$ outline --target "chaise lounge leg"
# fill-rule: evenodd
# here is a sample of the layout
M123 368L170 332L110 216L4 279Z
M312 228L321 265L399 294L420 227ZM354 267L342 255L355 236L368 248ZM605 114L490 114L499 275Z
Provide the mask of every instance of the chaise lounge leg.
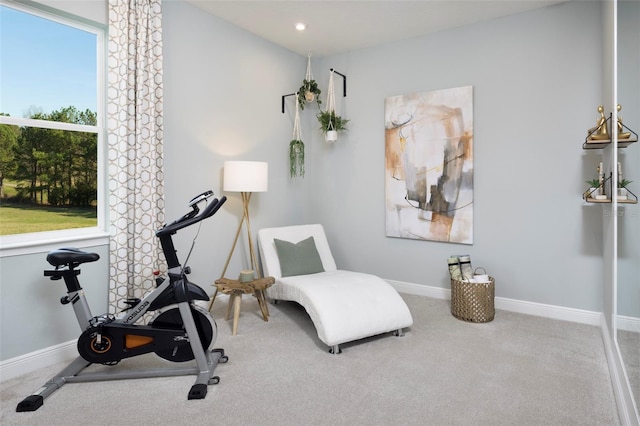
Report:
M329 353L336 355L341 353L341 351L339 347L339 345L334 345L329 349Z
M394 333L395 336L400 337L404 336L404 334L403 329L399 328L401 329L396 330Z

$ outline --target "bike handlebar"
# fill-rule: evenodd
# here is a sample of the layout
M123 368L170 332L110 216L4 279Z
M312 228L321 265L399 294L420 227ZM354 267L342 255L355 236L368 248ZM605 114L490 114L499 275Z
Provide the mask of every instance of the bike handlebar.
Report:
M199 215L199 209L197 205L202 201L207 200L214 195L213 191L207 191L191 199L189 205L193 210L175 221L169 224L164 225L161 229L156 232L156 236L160 237L162 236L175 234L179 230L199 222L215 214L224 203L226 200L226 196L222 196L220 199L214 198Z

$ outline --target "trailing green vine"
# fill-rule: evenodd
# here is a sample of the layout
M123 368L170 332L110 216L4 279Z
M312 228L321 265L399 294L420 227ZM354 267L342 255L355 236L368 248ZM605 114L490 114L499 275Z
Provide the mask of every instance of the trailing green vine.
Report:
M292 178L297 176L304 177L305 172L304 163L304 144L302 140L296 139L292 139L289 145L289 157L290 175Z

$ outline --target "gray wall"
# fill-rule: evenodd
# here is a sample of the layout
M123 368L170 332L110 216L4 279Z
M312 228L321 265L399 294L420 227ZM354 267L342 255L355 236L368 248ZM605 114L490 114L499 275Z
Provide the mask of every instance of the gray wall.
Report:
M167 201L180 198L176 195L197 181L219 186L222 160L232 157L270 161L270 192L256 195L251 207L254 227L318 221L325 225L340 267L372 272L388 279L448 288L445 258L454 253L469 252L476 265L484 265L497 279L497 296L597 311L602 310L601 210L583 205L580 195L599 160L580 149L587 129L597 120L596 106L602 102L602 33L601 4L592 2L574 2L415 39L330 57L314 59L314 78L325 88L330 66L348 75L349 97L338 100L343 112L351 121L350 132L335 145L323 144L311 111L304 111L303 136L307 149L307 177L302 181L288 180L286 148L290 138L291 116L279 112L280 95L294 91L304 75L306 60L275 49L266 54L267 44L185 4L174 2L165 4L165 18L166 80ZM475 141L475 244L470 246L387 238L384 234L384 176L383 101L386 96L473 84L474 88ZM229 207L210 225L215 241L201 242L198 257L211 260L206 280L222 268L240 210L238 196L231 193ZM190 78L171 78L192 69ZM190 31L176 29L189 21ZM215 36L223 30L228 37ZM231 271L241 268L232 264Z
M67 294L63 281L52 281L43 275L44 269L54 269L45 261L47 251L32 254L4 257L0 258L0 360L4 360L17 356L73 340L79 336L80 330L71 305L62 306L59 302L60 298ZM79 278L94 314L98 315L107 311L108 289L108 246L82 246L83 250L96 252L102 257L100 261L83 265ZM62 244L61 246L70 246L73 244Z
M321 60L323 69L333 67L349 76L349 93L344 102L347 117L352 120L349 134L334 146L322 146L322 153L310 158L309 172L314 181L311 220L324 222L341 267L373 272L385 278L448 288L447 255L469 252L475 265L483 265L496 279L496 296L595 311L602 311L602 258L601 208L583 205L581 195L599 160L581 149L587 129L594 125L602 98L602 10L598 2L570 2L523 14ZM461 86L474 86L474 147L475 167L474 242L471 246L388 238L384 237L384 177L383 100L387 96Z
M220 276L231 247L242 212L240 193L222 193L222 173L224 160L268 161L269 165L269 192L253 194L250 207L252 231L265 226L290 224L305 221L304 206L312 191L311 180L291 181L288 176L288 145L292 135L293 96L289 98L285 115L281 111L281 96L296 91L306 70L306 61L301 57L207 14L184 2L166 2L163 7L164 65L164 110L165 174L167 219L184 213L185 203L196 193L208 188L228 197L228 201L214 217L203 223L198 242L189 262L193 271L191 279L212 294L211 283ZM231 276L248 267L246 232L243 228L242 237L231 261L227 275ZM178 252L186 254L196 231L194 227L180 232L176 239Z
M293 180L288 177L288 149L293 123L293 99L289 98L285 115L280 110L281 96L297 90L306 71L306 58L277 47L180 1L164 2L165 151L167 219L180 215L191 195L209 188L221 194L223 161L231 159L269 161L269 192L254 194L251 205L252 228L314 222L324 223L339 267L375 273L387 279L448 288L446 256L462 252L471 254L474 264L485 266L497 280L497 296L593 311L602 311L602 210L583 206L580 196L597 161L581 151L584 137L597 118L596 107L602 101L602 10L598 2L574 2L415 39L325 58L313 58L314 76L324 90L328 80L328 69L332 67L349 76L348 98L338 98L339 107L351 121L350 131L334 145L326 145L319 134L313 108L304 111L302 126L307 153L307 177ZM383 103L386 96L463 86L474 85L475 231L473 246L389 238L384 237L384 146ZM19 265L32 270L28 290L49 285L42 280L43 253L24 260L0 258L2 274L2 360L70 339L77 334L74 322L51 295L28 299L6 291L7 282L25 283ZM211 293L211 282L221 274L241 213L240 194L228 194L229 201L216 216L202 224L197 245L189 263L193 269L191 279ZM38 317L5 330L7 305L30 311L35 303L49 306L45 320L67 325L74 332L43 343L39 335L52 332L37 326ZM177 249L184 258L197 231L189 227L176 237ZM232 259L228 276L247 266L243 242ZM102 276L102 269L87 276Z

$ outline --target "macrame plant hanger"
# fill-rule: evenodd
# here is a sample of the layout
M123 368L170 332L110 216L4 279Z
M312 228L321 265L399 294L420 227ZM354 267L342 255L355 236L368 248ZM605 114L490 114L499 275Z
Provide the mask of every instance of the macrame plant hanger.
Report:
M305 103L310 103L315 100L320 107L321 102L319 96L321 92L316 83L313 77L311 65L311 54L309 51L308 55L307 66L305 78L303 81L303 85L300 88L297 96L299 105L303 111L305 107Z
M329 115L329 119L328 124L326 128L325 140L328 142L335 142L337 139L337 132L334 121L335 115L335 100L334 77L334 73L333 68L330 73L329 81L327 91L327 106L326 110Z
M308 56L307 67L306 71L305 80L310 81L314 80L313 78L311 64L311 54L309 51ZM312 101L313 99L309 100Z
M305 173L304 164L304 144L302 140L299 112L299 103L296 101L296 105L294 122L292 139L289 146L289 156L290 176L293 178L298 176L303 177Z

